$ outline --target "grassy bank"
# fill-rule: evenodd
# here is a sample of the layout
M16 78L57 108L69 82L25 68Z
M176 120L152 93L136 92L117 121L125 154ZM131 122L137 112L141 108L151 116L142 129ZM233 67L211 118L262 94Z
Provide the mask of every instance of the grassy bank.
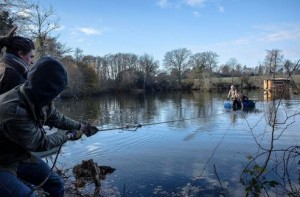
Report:
M213 88L227 88L231 86L232 84L240 88L244 88L242 89L249 88L257 88L262 89L264 80L269 78L266 76L253 76L249 77L213 77L212 80ZM293 75L291 79L290 77L289 79L293 80L297 87L300 87L300 75ZM282 75L280 76L276 76L276 78L283 78L287 79L288 77L287 75Z

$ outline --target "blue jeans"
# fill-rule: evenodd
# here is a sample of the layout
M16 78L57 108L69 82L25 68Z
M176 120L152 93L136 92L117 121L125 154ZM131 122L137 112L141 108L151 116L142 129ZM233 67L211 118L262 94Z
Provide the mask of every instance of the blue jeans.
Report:
M11 196L18 197L33 197L34 194L31 188L20 180L26 181L25 182L36 186L43 182L46 178L50 172L50 168L44 161L39 158L38 163L26 163L20 162L17 172L17 177L10 172L6 171L0 171L0 191L1 197ZM64 184L60 176L56 172L52 172L49 178L46 182L42 187L43 190L47 192L51 196L56 197L60 197L64 196Z

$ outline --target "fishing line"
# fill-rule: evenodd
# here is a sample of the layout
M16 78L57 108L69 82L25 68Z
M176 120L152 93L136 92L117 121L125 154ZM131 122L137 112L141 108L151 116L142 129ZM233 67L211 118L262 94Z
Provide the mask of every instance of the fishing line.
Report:
M204 167L199 175L199 179L196 179L193 184L190 185L195 186L197 182L200 178L201 177L203 177L203 175L210 161L214 156L219 147L222 143L225 137L229 131L230 125L226 130L226 131L223 135L221 139L217 145L212 152L211 156L208 158L204 165ZM188 196L189 196L191 191L189 187L188 192ZM221 187L222 189L222 184Z
M207 117L217 116L226 113L224 112L221 113L213 114L209 116L196 117L192 118L181 119L173 120L159 122L140 124L126 124L123 126L111 128L103 129L96 127L100 130L98 132L104 131L108 131L121 129L124 130L128 130L131 128L133 128L132 132L133 131L135 131L143 126L147 126L163 124L175 122L191 120L199 119ZM38 186L33 187L31 192L28 194L30 195L35 191L42 187L46 182L50 176L51 172L52 173L57 161L58 156L62 147L61 145L59 148L59 149L56 154L55 159L48 175L44 180L45 181L41 182ZM209 161L213 156L216 150L221 143L221 141L217 146L212 155L207 162L207 165ZM222 139L223 142L223 140L225 136L225 134ZM204 168L203 172L205 170Z
M222 143L224 139L228 133L230 128L230 125L229 125L218 144L217 145L212 152L211 156L210 156L206 162L205 161L204 167L200 174L199 173L199 178L202 177L203 177L203 175L210 161L214 156L219 147ZM221 181L219 179L218 175L216 174L218 181L219 181L222 192L224 192L223 189L222 184L221 186ZM200 179L196 179L193 184L190 185L195 186L197 182ZM189 188L188 191L188 195L189 197L191 191ZM216 173L216 168L214 163L214 169ZM242 115L244 115L243 113L242 111ZM245 116L244 117L245 119Z
M183 119L179 119L166 121L150 123L139 124L141 123L133 124L125 124L122 126L110 128L104 128L96 127L100 130L97 132L106 131L117 130L121 129L122 130L135 131L139 128L144 127L142 126L147 126L163 124L176 122L192 120L204 118L215 116L221 115L227 112L221 112L223 113L219 113L213 114L209 116L196 117ZM129 129L133 129L134 130L129 130Z

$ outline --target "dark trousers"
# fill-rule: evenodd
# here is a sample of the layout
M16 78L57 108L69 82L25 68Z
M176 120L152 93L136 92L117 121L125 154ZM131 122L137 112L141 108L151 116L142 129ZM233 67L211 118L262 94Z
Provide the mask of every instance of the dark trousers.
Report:
M0 171L0 192L1 196L6 197L16 196L21 197L31 197L35 195L32 190L28 185L21 181L22 180L28 183L36 186L43 182L50 172L50 168L44 161L39 158L38 163L25 163L21 162L18 168L17 177L10 172L6 171ZM62 180L60 176L55 172L51 172L51 174L49 178L43 186L43 190L47 192L50 196L57 197L62 197L64 194L64 185Z
M233 109L234 111L242 109L241 108L241 102L237 100L233 100Z

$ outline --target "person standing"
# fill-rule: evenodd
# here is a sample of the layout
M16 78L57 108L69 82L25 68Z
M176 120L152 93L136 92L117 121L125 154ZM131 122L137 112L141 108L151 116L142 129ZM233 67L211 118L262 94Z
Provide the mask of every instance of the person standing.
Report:
M0 51L6 49L5 55L1 58L0 63L0 94L2 94L21 84L25 82L29 70L29 66L33 64L33 60L35 55L35 47L33 41L27 38L19 36L13 36L14 32L16 28L15 28L6 36L0 37Z
M231 85L230 89L228 93L227 100L231 99L232 100L232 104L233 110L236 110L241 109L241 103L238 99L238 94L236 89L234 85Z
M232 99L230 100L235 100L237 95L237 91L234 85L231 85L230 89L228 93L227 100Z
M26 185L23 181L36 186L43 182L42 189L47 192L50 196L56 196L60 197L64 196L64 184L60 176L55 172L39 157L30 153L33 151L46 151L61 146L69 140L76 140L81 138L82 133L91 133L92 126L88 123L82 124L65 116L56 109L53 104L53 100L67 87L68 81L67 73L63 65L52 57L44 57L37 61L37 63L32 67L28 73L26 83L16 87L5 93L0 95L0 192L1 196L34 196L33 189ZM46 136L43 126L45 125L59 129L70 130L65 132L57 132Z

